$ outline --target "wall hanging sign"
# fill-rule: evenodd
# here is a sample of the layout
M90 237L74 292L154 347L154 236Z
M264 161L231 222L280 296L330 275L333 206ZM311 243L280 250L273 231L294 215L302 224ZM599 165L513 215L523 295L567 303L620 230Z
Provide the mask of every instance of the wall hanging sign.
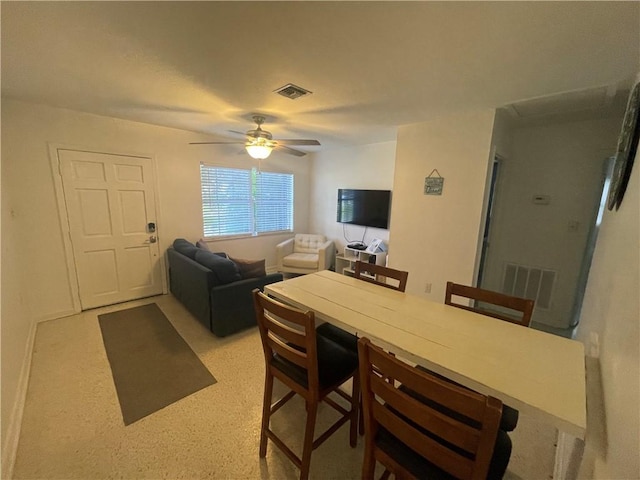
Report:
M444 182L444 178L440 175L437 169L433 169L429 175L425 177L424 190L424 195L442 195L443 186Z

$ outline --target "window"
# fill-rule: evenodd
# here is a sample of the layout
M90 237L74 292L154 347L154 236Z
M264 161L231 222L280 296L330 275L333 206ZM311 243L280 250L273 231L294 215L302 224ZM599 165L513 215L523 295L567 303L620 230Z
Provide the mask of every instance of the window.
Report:
M256 235L269 232L293 231L293 175L260 171L256 169L235 169L201 164L201 175L204 237L211 237L234 235Z

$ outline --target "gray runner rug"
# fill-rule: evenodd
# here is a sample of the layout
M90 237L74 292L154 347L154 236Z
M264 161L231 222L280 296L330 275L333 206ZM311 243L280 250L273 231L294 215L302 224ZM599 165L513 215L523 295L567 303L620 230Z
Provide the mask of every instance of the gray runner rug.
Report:
M128 425L193 393L215 383L215 379L189 346L171 324L157 305L154 303L127 309L98 316L99 322L125 425Z

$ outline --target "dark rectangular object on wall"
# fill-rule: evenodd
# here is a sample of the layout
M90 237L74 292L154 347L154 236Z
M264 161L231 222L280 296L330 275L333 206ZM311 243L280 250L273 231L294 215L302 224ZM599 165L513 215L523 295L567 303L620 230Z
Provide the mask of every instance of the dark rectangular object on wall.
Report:
M337 212L337 222L371 227L384 229L388 229L389 223L391 196L391 191L387 190L370 190L348 189L338 189Z

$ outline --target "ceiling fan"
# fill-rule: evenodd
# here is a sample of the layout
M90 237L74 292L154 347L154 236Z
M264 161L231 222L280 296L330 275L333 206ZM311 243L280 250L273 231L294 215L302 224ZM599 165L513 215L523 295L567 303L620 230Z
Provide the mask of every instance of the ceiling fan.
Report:
M231 132L246 136L246 141L224 141L202 142L190 142L190 144L244 144L247 152L252 158L259 159L266 159L274 148L285 153L301 157L306 155L306 153L289 147L289 145L294 146L312 145L317 146L321 143L316 140L294 139L284 139L274 140L270 132L262 129L261 126L265 121L265 117L261 115L253 115L252 118L258 127L245 133L234 131Z

